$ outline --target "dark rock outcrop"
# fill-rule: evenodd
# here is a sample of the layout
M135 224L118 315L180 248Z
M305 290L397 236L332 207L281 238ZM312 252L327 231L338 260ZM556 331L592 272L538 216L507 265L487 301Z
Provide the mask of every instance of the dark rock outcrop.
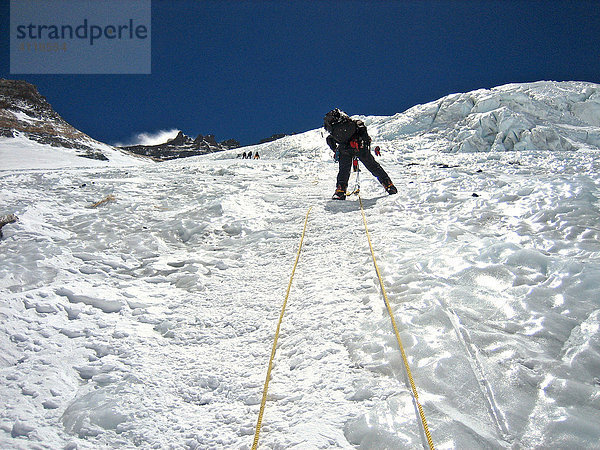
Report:
M16 215L12 214L8 214L0 217L0 240L3 236L2 229L5 225L13 223L18 221L18 217Z
M269 143L267 142L272 142L274 141L290 135L291 134L275 134L270 137L266 138L260 140L258 144ZM296 133L292 133L292 135L294 134Z
M180 131L176 137L162 144L154 145L144 145L124 146L119 148L136 154L150 157L160 161L186 157L195 156L221 151L240 147L240 143L236 140L232 139L218 143L213 135L198 135L194 140Z
M40 143L77 150L78 156L102 160L108 160L103 151L119 151L130 154L150 157L159 161L177 158L195 156L240 147L239 141L231 139L218 143L213 135L200 135L193 139L181 132L174 138L162 144L156 145L142 145L115 147L97 141L70 125L59 115L39 92L35 86L25 81L0 79L0 137L16 137L21 135Z
M108 159L97 147L103 145L70 125L59 115L39 92L35 86L25 81L0 79L0 136L7 137L15 137L21 134L34 141L56 147L62 147L78 150L78 156L95 159L104 160Z

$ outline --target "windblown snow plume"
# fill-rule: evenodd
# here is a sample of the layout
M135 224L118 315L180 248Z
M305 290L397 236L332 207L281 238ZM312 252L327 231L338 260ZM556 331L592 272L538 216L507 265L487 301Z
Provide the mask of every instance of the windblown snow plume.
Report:
M112 144L116 147L130 146L139 145L149 146L150 145L157 145L165 143L170 140L176 137L180 131L179 129L172 129L168 130L161 130L154 132L143 132L135 134L128 142L122 143L118 143Z

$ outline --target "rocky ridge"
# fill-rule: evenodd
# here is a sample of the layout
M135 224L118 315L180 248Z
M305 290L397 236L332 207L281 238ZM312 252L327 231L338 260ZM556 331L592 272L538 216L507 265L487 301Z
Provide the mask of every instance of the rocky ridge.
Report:
M202 155L240 147L240 143L234 139L231 139L218 143L213 135L199 135L194 139L186 135L181 130L176 137L164 143L155 145L143 145L123 146L118 148L140 155L147 156L160 161L186 157Z
M69 124L57 113L46 99L33 84L20 80L0 79L0 137L14 138L22 136L42 144L76 150L77 156L105 161L110 160L106 155L118 152L134 156L145 156L157 161L207 154L239 147L240 143L232 138L218 143L213 135L198 135L194 140L181 132L173 139L158 145L140 145L117 147L97 141Z
M35 86L25 81L0 79L0 136L12 138L22 135L33 141L55 147L60 147L77 150L77 155L82 157L101 160L109 160L102 151L112 147L95 140L66 122L52 107L45 98L40 94Z

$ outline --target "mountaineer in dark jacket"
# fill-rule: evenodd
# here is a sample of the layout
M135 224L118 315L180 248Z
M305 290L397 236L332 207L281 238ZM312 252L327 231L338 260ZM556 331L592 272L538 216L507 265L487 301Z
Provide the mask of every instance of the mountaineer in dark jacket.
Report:
M346 191L353 159L357 157L363 164L378 180L390 195L396 194L397 190L387 173L374 158L370 150L371 139L368 134L365 124L360 120L353 120L344 112L336 108L325 115L324 120L324 127L330 135L325 139L328 145L336 154L339 159L339 169L337 180L336 190L332 198L336 200L344 200L346 196Z

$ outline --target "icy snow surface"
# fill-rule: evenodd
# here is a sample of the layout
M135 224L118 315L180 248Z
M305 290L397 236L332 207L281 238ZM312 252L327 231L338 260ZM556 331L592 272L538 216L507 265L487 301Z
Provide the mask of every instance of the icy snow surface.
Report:
M105 167L109 165L134 165L149 164L149 160L141 158L135 155L128 154L111 146L93 140L80 142L89 146L93 144L93 148L108 158L109 162L78 156L79 151L62 147L54 147L36 142L27 138L22 134L14 138L0 137L0 170L13 169L46 169L92 167Z
M260 439L261 448L421 448L423 443L398 349L374 272L357 200L330 201L337 169L319 129L256 147L262 160L237 160L240 150L152 165L24 170L0 170L1 214L15 213L20 221L4 226L0 249L0 448L247 448L251 447L270 349L308 207L313 206L280 337ZM398 195L389 197L368 173L361 172L361 191L374 247L436 448L597 448L600 437L600 189L598 149L580 139L583 127L597 134L597 126L573 119L570 129L547 123L576 150L538 148L471 153L443 146L434 128L402 134L402 124L412 122L412 110L395 118L368 118L370 132L383 151L380 161L400 189ZM93 209L88 206L112 194L116 199ZM466 118L447 123L459 130Z

